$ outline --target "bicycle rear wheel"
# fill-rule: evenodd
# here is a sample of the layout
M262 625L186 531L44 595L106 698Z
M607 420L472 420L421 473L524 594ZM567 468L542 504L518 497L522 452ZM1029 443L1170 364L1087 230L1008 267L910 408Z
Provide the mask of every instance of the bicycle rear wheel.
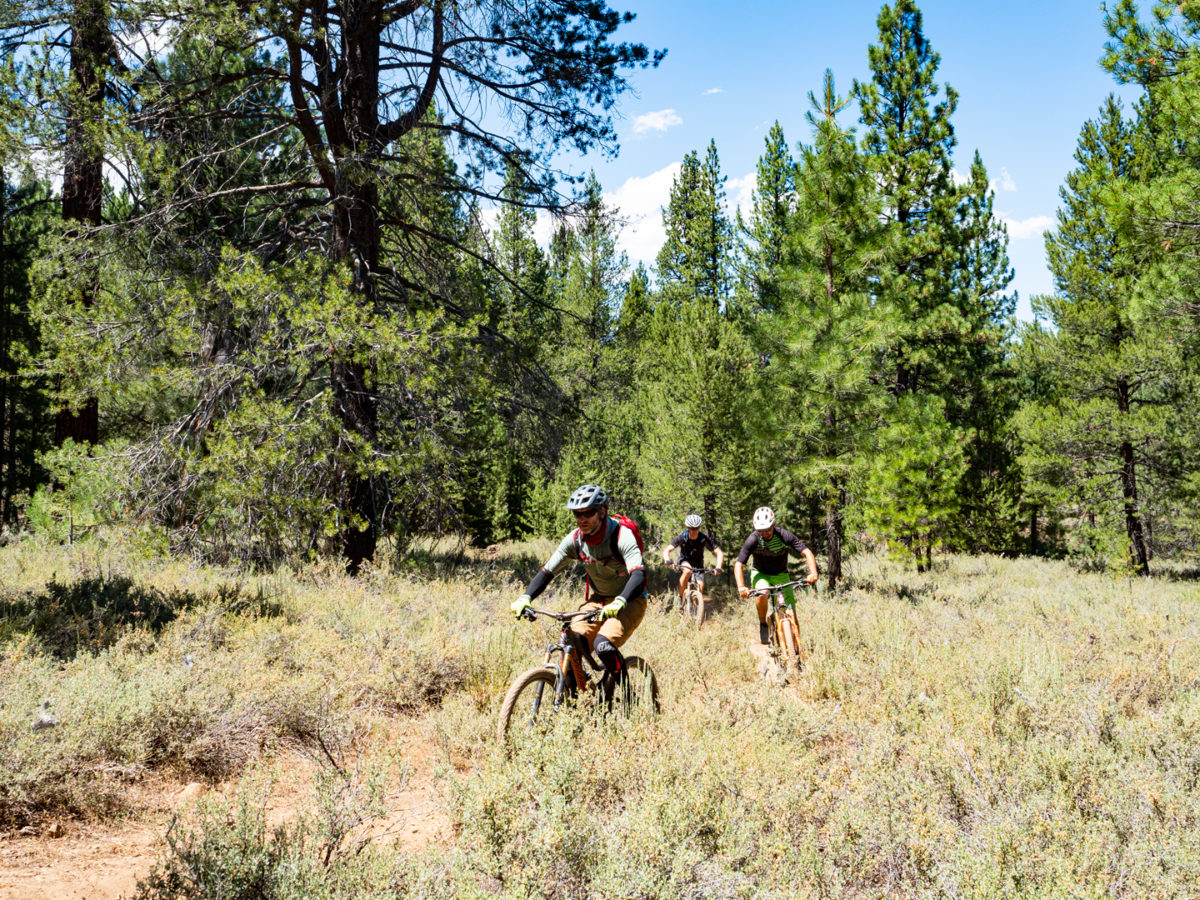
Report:
M506 694L500 712L497 727L497 738L502 743L508 739L512 728L533 727L540 723L544 724L555 710L555 698L558 669L547 666L540 666L523 673L513 682Z
M619 711L622 717L629 718L635 715L656 715L660 708L656 676L650 666L639 657L632 656L624 658L625 676L615 690L611 690L611 677L606 674L602 683L605 697L611 697L612 709Z

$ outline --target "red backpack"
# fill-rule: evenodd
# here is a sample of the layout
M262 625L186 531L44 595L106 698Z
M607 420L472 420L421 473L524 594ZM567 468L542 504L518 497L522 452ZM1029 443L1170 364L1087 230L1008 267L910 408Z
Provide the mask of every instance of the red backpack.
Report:
M610 518L616 522L618 527L612 530L609 539L609 557L623 558L618 546L620 527L623 526L630 530L634 536L640 553L645 556L645 544L638 525L632 518L622 514L610 514ZM576 547L582 558L586 545L581 530L577 528L574 534ZM586 555L596 556L594 552Z

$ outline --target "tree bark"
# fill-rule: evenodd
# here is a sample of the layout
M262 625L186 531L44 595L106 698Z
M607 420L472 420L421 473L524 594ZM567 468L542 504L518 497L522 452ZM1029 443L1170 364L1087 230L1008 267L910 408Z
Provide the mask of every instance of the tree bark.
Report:
M377 301L376 283L380 245L377 175L371 164L378 157L379 43L381 6L376 0L360 0L346 4L342 56L346 68L342 86L340 121L328 131L339 161L334 183L331 259L350 266L355 290L363 304L372 309ZM353 462L342 464L341 507L346 518L340 539L348 573L357 574L363 562L374 558L380 527L373 480L359 473ZM374 447L378 424L377 400L365 366L360 362L333 360L331 370L333 389L344 430L361 438L368 448Z
M1146 577L1150 574L1148 553L1138 506L1135 452L1131 441L1125 440L1120 444L1122 494L1125 521L1135 572ZM1127 381L1122 377L1117 383L1117 401L1119 411L1124 415L1130 411L1130 393Z
M70 59L71 79L66 125L62 211L70 235L78 236L83 229L71 226L74 221L84 226L100 225L103 190L103 160L96 136L92 133L104 96L103 66L111 43L105 6L101 0L77 0L73 16ZM88 444L98 443L98 400L91 396L77 409L63 408L56 413L55 444L60 445L69 439ZM87 285L81 298L85 307L90 307L94 298L95 285Z
M844 537L844 519L842 514L845 498L845 493L835 479L832 495L827 503L825 528L828 548L827 578L829 588L833 589L843 576L842 562L843 562L842 548Z

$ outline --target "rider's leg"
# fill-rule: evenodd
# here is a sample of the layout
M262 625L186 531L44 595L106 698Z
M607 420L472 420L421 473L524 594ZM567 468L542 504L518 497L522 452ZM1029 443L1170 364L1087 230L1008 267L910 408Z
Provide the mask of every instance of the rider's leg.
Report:
M769 595L765 593L755 594L756 609L760 626L759 633L761 645L769 643L768 627L766 621L768 609ZM768 576L751 569L751 588L756 590L771 585Z
M570 630L585 641L585 646L590 648L594 646L594 641L601 628L601 622L589 622L583 619L577 619L570 625ZM610 598L598 598L594 597L582 605L578 609L590 611L600 609Z
M602 623L593 645L596 656L607 673L616 679L609 684L622 684L626 676L624 659L619 649L628 639L637 628L645 614L647 603L646 595L627 602L626 606L619 615Z

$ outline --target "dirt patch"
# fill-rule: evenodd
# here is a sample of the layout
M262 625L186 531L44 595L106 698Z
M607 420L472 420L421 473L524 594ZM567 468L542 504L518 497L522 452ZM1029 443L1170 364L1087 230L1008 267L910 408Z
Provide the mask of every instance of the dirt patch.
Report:
M139 820L99 825L65 822L0 835L0 900L128 900L134 896L138 880L147 875L160 855L166 830L174 814L182 813L208 792L231 793L232 784L210 788L198 783L162 782L138 788L139 796L133 806L140 811ZM410 768L409 778L386 798L388 812L384 819L371 825L370 835L376 842L393 845L404 852L418 852L433 843L453 840L453 823L434 781L432 764L437 754L418 723L409 722L396 735ZM294 818L308 800L315 763L297 753L280 768L288 774L273 789L267 813L269 823L282 823Z

